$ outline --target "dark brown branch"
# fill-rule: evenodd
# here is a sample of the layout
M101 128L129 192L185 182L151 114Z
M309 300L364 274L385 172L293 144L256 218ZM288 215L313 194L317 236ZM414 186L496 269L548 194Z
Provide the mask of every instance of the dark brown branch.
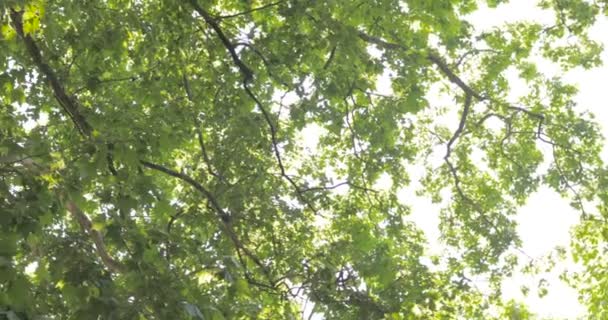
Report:
M331 51L329 56L323 67L324 70L326 70L329 66L333 60L335 53L337 49L337 45L334 45L334 46Z
M264 118L268 125L271 136L271 142L273 146L273 150L279 166L282 175L293 185L297 187L291 177L286 174L286 170L284 166L278 145L277 130L268 112L264 107L257 97L253 93L246 82L243 82L243 86L245 90L248 95L255 103L262 113Z
M10 14L13 25L17 33L24 43L28 53L41 73L43 74L50 85L56 99L76 126L76 127L82 136L89 137L92 131L91 127L81 113L75 100L67 94L54 71L51 68L43 59L40 48L37 45L32 37L23 31L22 12L12 9Z
M372 43L380 47L385 49L398 50L407 50L407 47L395 43L391 43L377 37L372 36L365 33L361 31L360 33L359 31L359 37L363 40L367 42Z
M273 284L269 285L264 283L262 283L254 279L254 278L249 271L246 262L243 258L242 254L241 253L240 247L237 247L236 254L237 252L237 257L240 263L243 268L243 271L245 278L249 284L251 284L263 289L266 291L270 293L275 293L275 287Z
M243 251L264 273L268 278L271 283L272 281L266 267L259 258L248 249L240 240L232 229L230 216L221 206L212 193L191 177L183 173L178 172L163 166L149 162L141 159L140 162L143 166L161 172L179 179L187 183L204 195L211 207L219 216L222 222L223 229L237 248L237 250Z
M545 117L543 114L534 112L522 107L515 106L511 105L510 104L507 108L511 110L515 110L515 111L524 113L529 116L535 118L537 118L540 122L544 121Z
M354 184L349 181L345 181L331 186L313 187L302 189L302 193L310 192L315 191L321 191L332 190L338 188L342 186L347 186L364 191L369 192L378 193L378 191L373 189L368 188L357 185Z
M178 172L163 166L144 160L140 160L140 163L145 167L161 172L179 179L187 183L193 187L198 191L203 194L210 203L212 207L219 215L222 220L227 223L231 220L228 213L226 213L212 193L199 183L191 177L183 173Z
M106 248L101 233L93 228L90 220L86 214L77 206L75 202L70 199L66 199L67 197L63 194L59 192L58 197L61 199L65 199L65 206L68 211L79 224L85 234L87 234L93 240L94 246L98 256L101 258L102 262L110 272L118 273L124 271L124 267L122 264L111 257ZM18 159L23 167L33 173L40 174L49 170L46 166L37 163L29 158ZM20 171L15 171L16 173L20 173Z
M237 236L235 232L228 226L224 228L229 235L232 241L235 245L237 249L237 254L239 254L239 250L241 251L249 258L260 268L267 279L269 283L271 283L270 287L274 288L274 282L271 275L268 270L265 264L252 252L243 244ZM245 264L242 265L246 268Z
M179 209L173 216L172 214L168 223L167 222L166 230L167 234L170 234L174 223L179 217L185 213L185 210L183 209Z
M0 165L10 165L18 163L25 162L29 160L33 165L37 165L32 159L38 157L44 156L49 154L51 152L42 152L44 153L40 153L32 155L18 154L20 155L9 154L4 156L0 156Z
M207 152L203 138L202 132L199 121L196 121L196 127L199 145L203 159L207 167L207 171L213 176L223 181L225 181L225 179L219 173L215 172L211 163L211 161Z
M349 88L348 92L343 99L345 103L345 121L350 132L352 148L354 153L355 157L361 161L363 161L360 155L360 150L362 149L358 141L357 135L354 126L353 121L350 120L351 116L351 112L348 107L348 98L350 98L353 104L353 107L356 108L357 106L356 102L352 96L352 93L355 88L355 79L353 79ZM354 111L352 116L354 119Z
M486 100L486 98L482 96L475 91L468 85L457 75L452 71L448 65L442 58L437 55L433 53L429 53L426 58L438 67L441 72L453 83L462 89L466 94L471 96L475 98L480 101ZM407 50L408 48L400 44L394 43L389 42L377 37L371 36L363 32L359 32L359 37L363 40L370 43L374 44L380 47L385 49L400 50Z
M553 1L559 20L559 22L558 26L560 24L565 27L570 33L571 34L576 34L573 31L572 27L567 22L567 20L564 14L564 9L561 4L561 0L557 0Z
M138 76L129 76L127 77L117 78L101 80L97 79L92 80L95 81L95 85L100 85L110 83L120 82L129 81L136 81L138 78ZM73 91L74 96L75 95L89 88L89 86L85 85Z
M451 82L455 84L463 90L466 94L476 98L477 100L482 101L487 98L482 96L475 91L450 69L446 62L441 59L440 57L433 54L430 54L426 57L435 64L448 78Z
M39 48L32 37L24 33L22 21L22 13L11 9L11 19L17 33L24 43L28 53L41 73L45 76L52 89L55 98L74 124L81 135L87 138L91 136L92 128L80 112L77 101L73 98L69 96L55 73L48 64L44 62L41 52ZM110 256L106 249L101 233L92 228L92 224L87 215L83 213L73 201L68 200L65 206L78 222L85 233L87 233L93 241L98 255L101 259L106 268L112 272L119 272L124 270L124 267Z
M505 152L505 142L510 139L513 135L517 133L517 132L512 130L511 119L511 118L502 120L505 122L506 128L506 132L500 142L500 153L502 156L513 164L517 166L522 172L526 170L525 169L523 165L519 162L514 159Z
M198 4L197 0L189 0L190 4L192 5L194 9L203 19L213 29L220 40L224 46L231 56L233 61L237 66L243 75L244 79L246 83L253 79L253 73L249 67L242 61L236 52L235 48L231 42L224 33L220 27L218 21L205 10Z
M114 150L114 144L112 143L108 143L107 146L108 150L106 154L106 159L108 167L108 169L114 177L118 175L118 173L114 164L113 152Z
M507 122L507 120L505 116L495 113L488 113L483 116L476 122L474 127L480 127L486 121L490 118L494 117L503 120L503 122Z
M484 211L478 203L465 194L461 186L461 182L456 168L450 160L453 145L463 132L465 128L467 118L469 113L472 100L472 96L465 91L465 100L463 109L458 128L456 130L446 145L446 153L444 157L444 160L448 167L454 181L454 186L460 198L464 201L470 204L479 215L481 219L494 229L494 230L499 235L498 229L495 224L488 219Z
M299 199L306 204L306 206L314 212L317 213L317 211L311 203L307 201L301 189L295 182L287 173L284 165L282 159L278 144L277 130L268 112L264 107L257 97L253 93L249 87L247 82L243 80L243 87L246 92L250 98L254 101L258 108L260 109L267 124L271 135L271 142L272 146L282 177L286 179L289 183L294 188Z
M306 203L309 208L316 212L313 206L307 201L305 199L300 189L292 178L287 175L281 156L278 145L277 132L276 128L271 119L269 114L257 97L251 90L248 85L253 78L253 73L249 67L243 63L236 52L235 47L226 36L216 20L198 4L196 0L190 0L191 5L194 7L195 11L201 15L207 24L209 24L214 30L226 49L228 50L235 64L239 69L243 75L243 87L247 94L255 103L262 113L265 120L269 126L273 148L282 176L294 187L299 198ZM258 54L263 58L263 57L257 50L253 50ZM262 62L266 63L265 58Z
M467 117L470 111L472 97L480 101L491 100L483 96L474 90L459 77L441 57L433 53L429 53L426 58L439 68L439 69L450 81L458 86L464 93L465 97L465 101L459 125L447 144L444 159L454 180L454 186L460 198L470 204L479 214L482 220L488 224L498 233L498 229L486 216L479 204L465 194L461 186L461 182L456 167L451 163L450 158L453 145L458 138L463 135L466 124ZM550 140L545 139L542 129L545 119L544 114L531 111L525 108L511 105L507 105L507 110L524 113L530 117L538 119L538 123L536 137L541 141L552 145L554 156L556 147L561 147L570 150L577 151L564 146L561 146ZM384 49L399 50L407 50L407 47L399 44L388 42L380 38L371 36L363 32L359 32L359 37L366 42L372 43ZM584 216L587 215L583 207L582 199L579 194L567 180L562 178L567 187L573 194ZM507 122L505 116L494 113L490 113L481 118L478 122L478 126L491 117L495 116ZM507 135L501 140L501 150L504 156L510 160L504 153L503 146L506 139L512 134L516 133L511 130L510 123L507 123L508 127ZM560 176L564 176L556 159L555 164ZM456 67L462 62L467 53L457 62ZM511 161L517 164L521 167L517 162Z
M446 153L444 160L454 180L454 185L459 196L462 200L470 204L485 222L491 226L498 235L497 228L486 216L482 208L474 201L465 194L461 186L461 182L456 169L450 160L453 145L457 139L461 136L465 128L467 118L470 112L470 108L472 103L472 98L483 101L488 99L474 90L459 77L448 65L441 57L433 53L429 53L425 58L438 67L441 72L447 77L449 81L457 85L463 91L465 98L463 109L458 127L448 142L446 148ZM402 45L385 41L383 39L371 36L363 32L359 32L359 37L366 42L372 43L384 49L401 50L407 50L408 48Z
M535 132L525 132L528 133L534 134L537 139L551 146L555 166L560 176L561 181L563 182L573 195L576 202L580 208L583 216L588 216L588 214L585 210L583 200L580 194L568 180L563 172L556 156L557 152L557 148L559 148L570 151L577 154L581 154L580 151L569 146L557 143L543 132L543 126L545 123L546 118L543 114L534 112L524 108L516 106L509 106L508 108L517 112L521 112L531 117L538 119L537 127Z
M466 195L462 189L460 177L458 175L458 171L450 161L449 157L445 157L444 160L447 165L451 175L454 181L454 186L459 197L464 201L471 205L473 209L477 212L482 220L489 226L493 229L496 234L500 233L496 225L489 220L481 206L467 195Z
M488 52L499 53L499 51L492 49L471 49L473 50L469 50L460 56L460 57L454 65L457 68L463 63L465 58L472 54L475 54L483 52Z
M470 111L471 101L471 95L465 93L465 101L462 113L458 127L450 139L447 144L447 150L446 154L444 158L447 160L451 154L452 148L453 143L459 138L465 127L467 118Z
M81 51L73 55L73 57L69 64L67 66L67 70L65 71L66 75L66 77L69 77L71 70L73 66L76 62L77 59L83 51Z
M239 43L235 43L234 47L236 48L240 46L243 46L249 48L254 53L261 59L270 78L272 78L276 80L282 85L287 88L291 87L288 83L276 76L274 74L272 71L270 61L253 45L249 43L245 42L237 42Z

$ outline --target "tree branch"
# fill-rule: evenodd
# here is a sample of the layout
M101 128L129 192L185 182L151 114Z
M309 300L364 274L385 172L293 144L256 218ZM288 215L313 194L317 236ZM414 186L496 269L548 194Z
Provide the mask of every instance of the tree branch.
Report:
M102 234L97 230L94 229L90 220L87 215L83 213L81 209L72 201L68 200L66 204L67 209L77 221L85 233L88 234L93 241L98 255L101 259L103 263L108 269L110 271L116 273L120 273L125 271L125 267L110 256L105 246Z
M198 141L202 157L207 167L207 171L213 176L225 182L224 177L218 173L214 171L204 143L201 127L201 124L197 116L198 115L194 115L194 123ZM194 103L194 97L192 93L190 84L187 76L184 72L183 77L183 82L184 86L187 96L188 100L192 103Z
M270 131L271 137L271 142L272 146L282 177L286 179L289 183L295 190L298 197L312 212L317 213L316 208L308 201L306 199L302 191L292 178L287 174L278 145L277 130L270 117L270 115L266 109L263 106L257 97L253 93L249 87L247 82L243 81L243 86L246 92L249 96L256 104L261 111L265 120L267 123Z
M28 53L41 73L45 76L51 87L56 99L76 126L76 127L82 136L89 137L92 131L90 126L80 112L77 104L74 99L67 94L55 73L48 64L44 62L40 49L31 36L24 33L22 18L22 12L11 9L10 14L12 23L17 33L25 44Z
M226 15L222 15L215 17L219 20L238 17L238 16L247 15L254 12L263 10L280 4L286 2L286 0L283 0L279 1L260 6L261 7L252 8L252 9L237 13L233 14Z
M191 177L187 175L157 164L143 160L140 160L140 163L145 167L161 172L179 179L187 183L193 187L198 191L204 195L210 203L213 208L219 215L222 220L227 223L231 220L228 213L226 213L212 193Z
M125 266L111 257L107 250L101 233L93 228L90 220L86 214L81 210L73 200L69 199L62 192L58 192L58 197L63 200L65 200L65 206L68 211L79 224L85 234L87 234L93 241L96 251L102 262L110 272L117 273L123 272L125 270ZM29 158L22 158L12 163L20 163L24 169L35 174L41 174L50 170L47 166L42 165Z
M471 95L465 93L465 101L462 113L458 127L448 142L446 148L447 149L446 154L444 158L447 160L451 154L452 148L453 143L459 138L465 127L467 118L470 111L471 100Z
M349 181L344 181L337 184L329 186L323 186L313 187L302 189L302 193L318 191L323 191L332 190L338 188L342 186L346 186L350 187L367 192L378 193L378 191L376 190L361 186L354 184Z
M210 25L216 33L225 47L229 52L235 64L240 70L243 75L243 87L247 94L261 111L265 120L269 126L273 150L279 166L282 176L294 187L299 199L305 203L313 212L318 212L309 201L307 201L299 187L295 182L286 172L282 159L278 145L277 130L270 117L270 115L256 96L249 87L249 83L253 78L253 73L249 67L243 63L237 54L234 46L226 36L216 20L196 2L198 0L190 0L191 5L192 5L197 13L202 16L206 23Z
M244 82L250 82L253 78L253 73L249 67L242 61L236 52L235 48L231 42L224 33L220 27L217 20L212 16L198 4L197 0L188 0L194 9L203 19L215 32L220 40L231 56L234 62L242 73L244 78Z
M462 89L464 93L473 97L480 101L486 100L486 97L481 96L468 85L454 72L450 68L442 58L433 53L429 53L425 58L437 66L442 73L453 83ZM384 49L401 50L407 51L408 48L400 44L388 42L380 38L369 35L361 31L359 33L359 37L366 42L374 44Z
M232 228L230 216L221 206L216 198L208 190L195 180L186 174L175 171L166 167L143 160L139 160L143 166L161 172L179 179L189 184L205 196L212 208L219 216L222 222L223 228L238 250L243 251L247 257L249 257L263 272L271 283L273 282L267 268L258 257L245 246L240 240Z

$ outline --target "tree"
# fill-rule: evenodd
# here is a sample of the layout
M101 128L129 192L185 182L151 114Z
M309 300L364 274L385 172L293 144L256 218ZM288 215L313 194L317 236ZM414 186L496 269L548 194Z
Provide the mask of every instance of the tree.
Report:
M500 280L517 266L512 250L519 246L513 216L538 187L545 184L567 197L582 216L573 241L573 253L586 267L587 274L570 279L578 287L592 317L605 315L605 257L600 253L606 242L608 183L600 155L603 140L591 115L574 105L575 87L536 68L539 55L566 69L599 66L601 46L589 38L586 31L608 8L606 1L542 0L538 5L556 14L553 26L526 20L480 34L466 18L481 5L497 6L501 1L449 0L305 1L301 0L249 1L8 0L1 3L0 88L0 313L9 319L59 318L74 319L300 319L305 300L327 319L446 319L529 318L524 305L500 300ZM415 165L426 168L420 191L441 205L441 232L453 255L427 258L423 233L408 217L408 197L397 196L412 183L409 170ZM447 108L457 124L453 130L436 123L435 118L447 111L434 105L428 92L437 87L454 102ZM490 293L477 290L468 277L488 274L494 286ZM507 97L514 81L525 81L529 90L514 102ZM392 95L378 94L376 87L380 76L390 74ZM321 135L313 153L303 149L303 136L312 132ZM430 161L430 154L440 152L440 164Z

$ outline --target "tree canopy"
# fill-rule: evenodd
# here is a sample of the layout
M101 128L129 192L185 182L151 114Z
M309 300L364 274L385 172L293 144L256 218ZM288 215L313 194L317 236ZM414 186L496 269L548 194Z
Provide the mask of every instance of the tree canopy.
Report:
M608 317L606 262L608 179L600 154L604 142L592 115L574 103L577 87L537 67L541 58L564 70L599 66L602 46L588 36L589 27L608 11L607 0L541 0L537 5L554 13L554 24L523 20L485 31L477 30L468 17L482 6L495 7L506 1L344 0L214 0L160 1L100 0L4 0L0 5L1 25L0 56L0 319L300 319L306 309L326 319L525 319L533 317L522 303L501 299L500 282L520 264L514 253L520 245L514 216L540 186L549 186L572 203L582 217L573 234L571 253L585 269L567 280L578 289L591 318ZM412 198L424 194L437 203L442 241L451 248L448 255L430 256L422 229L410 217ZM470 279L478 274L490 278L490 290L479 290ZM525 94L514 98L509 94L514 83L525 83ZM390 95L378 91L379 80L390 81ZM435 93L440 93L449 103L437 103ZM412 170L424 170L420 183ZM452 119L453 126L440 123L439 118Z

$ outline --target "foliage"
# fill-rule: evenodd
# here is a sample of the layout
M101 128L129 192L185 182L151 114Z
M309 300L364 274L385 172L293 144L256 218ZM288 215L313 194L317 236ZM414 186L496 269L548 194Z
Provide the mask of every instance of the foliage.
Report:
M1 3L0 84L0 314L9 319L57 318L62 319L289 319L302 317L303 298L327 319L526 319L532 316L521 303L500 300L500 280L511 273L517 262L512 253L519 246L514 215L532 193L545 184L571 200L583 216L573 239L573 254L586 266L586 274L573 277L592 316L606 317L606 257L608 181L600 155L602 139L592 117L574 104L575 86L545 74L537 65L539 55L564 69L597 67L602 47L586 34L598 16L608 13L607 1L543 0L538 5L555 12L555 25L524 21L478 33L467 18L482 5L499 6L503 1L343 0L309 1L300 0L254 1L5 0ZM440 203L442 240L453 249L443 257L429 257L423 232L409 217L411 171L426 168L419 191ZM469 278L482 274L491 278L491 292L480 292ZM390 73L392 94L378 94L378 78ZM438 108L430 93L437 88L454 103ZM514 81L527 83L527 92L514 100L509 94ZM302 144L313 133L321 134L315 149L308 152ZM436 121L442 113L458 126L444 127Z

